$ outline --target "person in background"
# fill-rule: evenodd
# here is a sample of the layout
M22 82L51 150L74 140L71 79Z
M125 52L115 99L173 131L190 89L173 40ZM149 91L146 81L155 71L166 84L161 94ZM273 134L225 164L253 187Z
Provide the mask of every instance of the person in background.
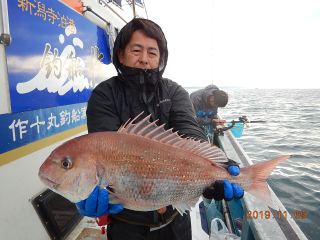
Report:
M113 63L119 75L100 83L93 91L88 102L87 113L87 124L89 133L104 131L116 131L130 118L132 119L142 112L144 112L137 122L151 114L151 121L159 119L155 124L160 125L164 124L165 129L172 129L182 135L204 141L206 137L197 122L191 101L186 90L176 83L162 77L167 63L168 52L166 39L160 27L150 20L135 18L122 28L118 35L114 44ZM102 222L108 223L107 234L109 240L150 239L174 239L192 240L190 214L188 213L182 216L171 206L167 206L165 210L142 212L123 209L123 205L109 205L109 197L106 189L101 189L97 186L88 198L76 204L80 214L91 217L95 217L98 224ZM244 191L237 185L232 184L228 181L222 181L206 189L205 194L211 198L225 198L242 197ZM231 166L227 169L236 169L230 172L234 175L239 174L239 166Z
M208 85L206 88L197 90L191 93L190 97L194 107L195 113L197 116L197 123L201 126L211 125L215 121L218 125L227 122L224 120L218 119L217 113L218 111L218 107L225 107L228 102L228 94L220 89L214 85Z

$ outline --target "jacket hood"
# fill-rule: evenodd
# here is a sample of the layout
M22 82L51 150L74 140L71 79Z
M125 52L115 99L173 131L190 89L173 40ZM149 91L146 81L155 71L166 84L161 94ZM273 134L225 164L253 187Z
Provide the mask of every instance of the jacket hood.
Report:
M119 50L121 43L121 38L123 33L128 25L127 23L121 30L117 36L115 41L114 43L113 54L113 58L112 60L115 67L118 73L119 78L122 74L129 74L138 73L142 71L146 73L148 74L146 75L154 75L157 71L158 73L158 77L161 78L167 64L168 54L167 44L166 39L165 42L166 42L164 51L163 52L160 60L160 64L159 68L153 69L146 69L144 70L125 66L120 63L117 55L117 51ZM145 19L143 20L148 21L149 21L155 24L159 29L162 33L164 37L165 38L165 36L162 31L160 27L155 23L149 20Z
M212 92L220 89L215 85L209 85L205 88L204 88L202 96L203 102L204 100L207 106L208 107L212 106L209 103L208 98L213 95Z

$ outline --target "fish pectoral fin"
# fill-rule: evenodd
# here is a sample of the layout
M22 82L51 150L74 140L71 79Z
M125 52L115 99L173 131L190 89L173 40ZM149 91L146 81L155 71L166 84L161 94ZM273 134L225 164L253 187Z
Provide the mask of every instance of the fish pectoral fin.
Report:
M191 211L191 207L195 207L195 206L199 199L199 197L196 198L191 200L190 200L186 202L181 202L174 204L172 204L172 206L175 210L176 208L178 212L182 215L187 211Z

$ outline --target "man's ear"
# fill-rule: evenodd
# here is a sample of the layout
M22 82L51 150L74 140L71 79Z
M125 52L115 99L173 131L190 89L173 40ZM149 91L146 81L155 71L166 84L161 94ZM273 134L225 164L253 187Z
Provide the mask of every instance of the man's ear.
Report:
M122 49L118 49L117 54L118 58L120 63L123 64L124 52Z

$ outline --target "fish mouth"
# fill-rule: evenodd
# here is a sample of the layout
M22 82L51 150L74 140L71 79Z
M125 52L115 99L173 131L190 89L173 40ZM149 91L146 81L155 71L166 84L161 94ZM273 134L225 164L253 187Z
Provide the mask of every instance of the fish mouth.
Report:
M41 174L38 175L40 179L43 183L51 188L56 189L57 189L57 188L60 184L57 183L48 177Z

